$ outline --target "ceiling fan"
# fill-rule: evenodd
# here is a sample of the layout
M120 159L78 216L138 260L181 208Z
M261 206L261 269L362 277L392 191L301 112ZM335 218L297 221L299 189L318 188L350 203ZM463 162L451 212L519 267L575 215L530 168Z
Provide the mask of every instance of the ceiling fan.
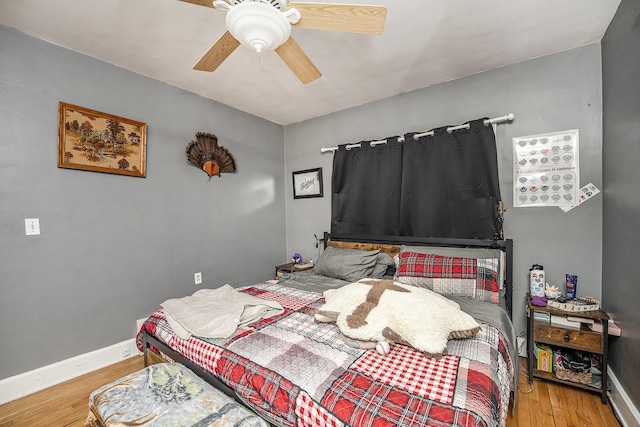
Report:
M289 3L285 0L180 0L185 2L227 11L226 21L227 29L209 50L204 55L194 67L195 70L213 72L241 43L259 53L268 50L274 50L304 85L315 80L322 75L291 35L291 26L314 29L365 34L380 34L384 26L387 10L385 6L296 2Z

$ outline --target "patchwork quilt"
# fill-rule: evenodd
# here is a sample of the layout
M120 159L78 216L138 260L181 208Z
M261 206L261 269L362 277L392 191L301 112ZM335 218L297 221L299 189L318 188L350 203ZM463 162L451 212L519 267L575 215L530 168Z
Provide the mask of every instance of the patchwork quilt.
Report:
M253 410L274 424L284 426L461 426L504 426L514 377L514 362L511 358L504 332L488 323L480 321L481 330L473 339L451 340L448 344L448 355L439 359L429 358L409 346L394 345L389 354L382 356L375 351L352 348L345 344L336 324L314 323L315 310L324 303L323 294L286 287L282 284L264 283L240 289L248 294L280 303L285 310L282 314L239 328L233 336L223 339L208 339L192 336L187 340L180 339L171 329L161 308L144 323L142 328L219 378L233 389ZM142 351L145 342L140 333L137 339L138 348Z

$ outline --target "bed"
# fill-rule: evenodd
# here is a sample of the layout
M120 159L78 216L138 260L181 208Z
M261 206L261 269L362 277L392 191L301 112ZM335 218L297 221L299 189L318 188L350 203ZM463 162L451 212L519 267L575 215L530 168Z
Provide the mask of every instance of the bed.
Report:
M283 312L240 327L228 338L179 337L170 325L164 310L160 308L144 322L136 338L138 348L145 354L145 364L164 359L183 363L215 387L242 403L275 426L505 426L510 401L514 399L518 378L518 356L514 329L510 319L512 287L512 240L451 239L350 236L325 233L325 249L312 270L293 273L287 278L236 288L241 293L281 304ZM481 327L472 338L448 340L444 355L429 357L409 345L395 344L387 355L348 342L336 324L317 322L317 311L325 304L325 291L343 288L362 275L430 289L457 303L462 311L472 316ZM365 258L368 267L358 269Z

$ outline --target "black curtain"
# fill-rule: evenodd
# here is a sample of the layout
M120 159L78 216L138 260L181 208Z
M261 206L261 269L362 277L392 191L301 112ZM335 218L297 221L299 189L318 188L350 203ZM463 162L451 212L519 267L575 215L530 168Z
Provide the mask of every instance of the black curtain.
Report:
M403 147L396 138L387 138L387 143L371 147L369 142L361 142L361 148L347 149L345 145L340 146L334 154L332 181L332 211L331 232L338 233L377 235L399 235L399 216L402 169L402 157Z
M498 216L498 207L500 196L495 138L492 126L485 126L482 119L469 122L470 128L448 132L446 127L435 129L433 136L426 136L416 139L413 134L405 135L405 143L403 147L402 182L402 194L400 208L400 235L415 236L459 238L493 238L499 236L501 225Z
M495 138L492 126L484 124L484 118L469 122L469 128L448 132L446 127L434 129L434 135L414 138L416 133L405 134L403 143L398 143L396 138L389 138L386 144L370 147L368 143L362 143L362 148L347 149L341 145L334 155L332 186L332 232L356 234L460 238L502 238L502 220L498 210L500 195Z

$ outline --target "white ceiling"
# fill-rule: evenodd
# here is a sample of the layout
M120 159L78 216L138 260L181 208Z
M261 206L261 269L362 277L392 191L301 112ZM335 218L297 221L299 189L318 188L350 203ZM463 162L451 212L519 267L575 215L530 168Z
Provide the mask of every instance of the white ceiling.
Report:
M0 23L36 37L181 88L282 125L286 125L472 74L600 41L621 0L331 0L329 2L386 5L389 11L382 35L365 35L293 28L292 35L323 75L315 81L303 86L274 52L258 54L241 45L214 73L195 71L191 68L225 30L225 12L174 0L0 0Z

